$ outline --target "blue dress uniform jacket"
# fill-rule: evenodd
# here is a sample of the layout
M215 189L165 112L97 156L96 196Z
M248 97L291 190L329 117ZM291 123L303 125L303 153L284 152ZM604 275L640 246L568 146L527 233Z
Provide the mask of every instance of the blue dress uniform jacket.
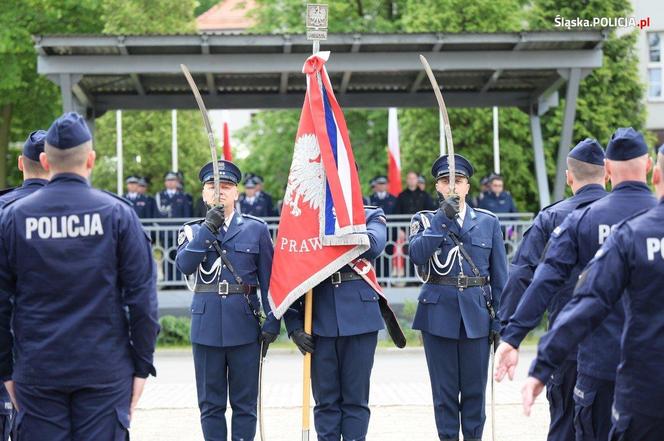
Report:
M280 322L272 314L267 297L269 288L273 251L273 246L266 223L259 219L250 216L234 213L227 232L215 235L202 225L202 220L186 224L181 233L176 261L179 270L188 275L196 272L199 283L218 284L224 280L231 284L236 284L235 278L222 262L212 244L216 239L244 283L254 286L260 285L261 299L267 318L263 326L265 331L275 334L279 333ZM218 347L236 346L258 341L259 327L243 295L232 295L223 296L216 293L195 293L191 308L192 316L191 339L192 343ZM206 272L216 265L222 266L219 275L215 280L209 280L210 276L198 270L201 264ZM256 295L250 295L255 307L260 307Z
M129 204L110 194L91 188L85 178L70 173L55 176L42 190L6 206L0 214L0 377L30 384L51 385L79 385L109 382L133 375L146 376L154 371L152 360L158 330L155 268L152 258L149 240ZM13 337L9 330L9 319L13 310Z
M482 276L490 277L490 292L494 309L498 312L503 288L507 277L507 260L499 221L493 214L467 206L463 227L459 227L458 222L449 220L441 211L424 211L416 214L411 220L411 233L409 241L409 254L412 261L417 265L425 267L420 272L425 281L430 258L435 255L445 258L455 245L449 237L450 232L456 233L477 266ZM463 322L467 338L488 337L491 325L481 287L469 287L462 291L453 286L444 286L424 283L418 299L419 303L413 324L413 329L421 330L440 337L458 339L460 335L460 327ZM470 265L463 259L463 273L468 276L473 275ZM459 275L458 263L454 263L454 268L448 275L453 277ZM431 268L431 274L435 274Z
M488 210L494 213L512 213L517 212L517 210L512 197L510 193L505 191L496 196L495 193L489 191L484 193L484 197L479 202L479 208Z
M546 308L555 300L564 304L570 299L560 298L566 294L563 288L573 274L579 274L609 235L613 226L630 214L654 206L657 202L647 185L643 183L629 181L615 186L610 194L584 208L574 211L565 220L553 233L543 262L537 268L533 281L524 294L522 299L503 334L503 340L517 348L530 330L537 326ZM578 361L578 372L603 380L614 381L618 360L619 338L623 323L624 313L621 305L616 305L614 312L579 348Z
M535 270L544 256L545 248L554 229L559 226L570 213L578 208L589 204L607 195L606 189L597 184L590 184L579 188L574 195L544 208L535 218L531 227L525 232L521 243L509 267L509 277L502 293L500 314L502 325L506 326L510 318L515 311L525 291L532 281ZM558 303L549 306L549 323L551 323L564 304ZM571 278L564 288L570 298L574 287L575 281Z
M20 187L18 187L7 193L0 195L0 208L9 203L29 195L38 190L48 183L48 181L44 179L26 179Z
M157 207L156 202L154 198L148 195L142 194L138 194L135 198L131 198L126 194L123 196L130 201L133 205L134 210L137 214L140 219L153 218L159 218L159 211Z
M378 301L378 294L363 280L353 280L337 284L332 284L329 278L313 288L314 301L313 306L313 335L327 337L347 336L358 335L381 330L384 326ZM383 210L375 207L365 208L365 213L367 232L370 242L370 248L359 257L373 261L383 252L386 242L386 222ZM297 313L286 315L286 324L289 334L294 330L303 328L303 305L301 301L293 304L291 309ZM339 272L355 273L353 269L346 265Z
M157 194L156 199L157 207L160 213L160 217L167 218L187 218L191 217L193 213L193 209L191 197L180 191L176 191L171 197L166 190L163 190Z
M625 306L625 327L621 334L620 349L620 363L617 370L613 416L615 439L624 439L617 435L640 430L646 434L649 423L658 422L661 427L664 416L664 377L660 374L664 363L664 295L664 222L664 199L655 208L637 215L619 224L583 272L573 297L560 314L552 329L543 337L538 350L538 356L531 369L531 375L539 379L546 378L576 345L585 339L613 313L616 305L622 301ZM625 440L661 440L661 431L645 436L625 436Z
M373 193L370 197L369 203L374 206L382 208L385 214L388 215L396 214L397 210L397 198L391 194L386 192L385 197L381 198L378 193Z

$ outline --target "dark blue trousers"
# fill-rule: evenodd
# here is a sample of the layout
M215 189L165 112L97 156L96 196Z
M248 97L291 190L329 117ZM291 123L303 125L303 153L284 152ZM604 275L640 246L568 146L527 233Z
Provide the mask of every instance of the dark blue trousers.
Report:
M14 437L19 441L127 441L129 437L129 412L133 379L129 378L111 383L72 387L59 387L41 386L18 383L15 384L16 396L19 409L14 426Z
M547 398L549 403L550 417L550 423L547 441L570 441L575 439L574 422L574 413L575 409L574 394L574 389L577 379L577 363L573 360L567 360L554 372L547 384Z
M465 441L481 440L485 421L485 398L490 344L487 337L472 339L467 338L464 331L459 339L449 339L422 332L425 352L431 383L434 406L434 412L439 440L459 440L460 421Z
M365 440L368 428L370 413L368 404L370 387L370 379L377 342L377 331L358 335L338 337L315 337L315 351L312 356L312 365L311 374L313 395L315 400L314 415L315 427L319 441L340 441L361 441Z
M257 417L257 406L260 345L256 343L229 347L214 347L193 343L193 349L198 399L202 429L206 441L227 441L227 427L225 415L228 400L232 409L231 441L252 441L255 437Z
M576 385L574 389L575 412L574 419L574 425L576 437L576 441L603 441L607 440L611 426L611 409L614 397L614 392L615 382L602 380L580 373L578 373Z
M612 420L613 425L609 437L609 441L661 441L664 437L664 418L657 418L635 413L622 413L618 414L614 413ZM658 405L662 403L652 403Z
M12 423L11 414L0 414L0 441L8 441L11 431Z

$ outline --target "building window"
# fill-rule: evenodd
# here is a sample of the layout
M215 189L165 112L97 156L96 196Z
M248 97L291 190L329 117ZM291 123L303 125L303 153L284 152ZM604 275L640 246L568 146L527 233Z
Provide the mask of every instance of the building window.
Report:
M648 36L649 61L648 66L648 97L652 100L660 100L664 98L663 89L662 85L663 81L664 64L662 56L662 48L664 36L664 33L660 33L650 32Z

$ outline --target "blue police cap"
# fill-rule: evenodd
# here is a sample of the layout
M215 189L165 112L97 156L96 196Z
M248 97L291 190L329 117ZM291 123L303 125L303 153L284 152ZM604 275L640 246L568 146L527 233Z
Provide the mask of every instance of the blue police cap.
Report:
M148 185L148 179L145 177L138 177L138 179L137 184L142 187L147 187Z
M254 174L253 179L257 185L259 184L263 184L264 180L263 180L262 176L259 175L255 175Z
M242 175L241 171L235 164L230 161L224 160L218 160L219 170L219 177L220 181L225 181L236 185L240 182ZM199 178L202 183L208 182L214 180L213 163L209 162L200 169Z
M422 175L418 175L418 183L426 183L426 180L424 176Z
M254 188L256 187L256 183L254 178L249 178L244 181L244 184L245 188L250 188L248 189Z
M581 141L569 152L568 157L590 164L600 165L604 164L605 153L598 141L587 137L585 140Z
M178 173L173 171L169 171L164 174L164 180L178 180L179 178Z
M46 136L46 143L53 147L60 149L69 149L80 145L91 140L92 136L83 116L75 112L70 112L64 114L54 121L48 130Z
M373 183L376 184L387 184L388 182L387 177L383 175L382 175L374 178Z
M42 130L36 130L29 134L29 135L23 146L22 155L27 158L34 161L39 161L39 156L44 150L44 143L46 135L46 131Z
M139 182L139 178L136 176L132 175L128 177L127 176L126 183L128 184L132 183L134 184L138 184Z
M644 155L648 153L648 147L642 134L630 127L628 128L618 128L612 136L607 146L606 153L606 158L610 160L619 161L626 161Z
M469 178L474 174L474 170L470 162L465 158L459 154L455 154L455 173ZM436 160L433 165L431 171L433 177L437 179L449 175L448 155L443 155Z

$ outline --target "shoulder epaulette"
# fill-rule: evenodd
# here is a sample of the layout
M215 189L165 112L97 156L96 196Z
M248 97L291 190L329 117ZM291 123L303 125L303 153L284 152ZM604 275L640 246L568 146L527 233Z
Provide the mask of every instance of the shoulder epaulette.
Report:
M115 198L123 202L131 207L133 207L134 204L129 200L121 196L109 191L105 190L101 190L102 192Z
M0 196L1 196L5 194L9 193L19 187L11 187L9 188L1 189L0 192Z
M488 210L479 208L473 208L473 210L475 210L477 212L483 213L491 216L497 219L497 215L494 213Z
M195 219L187 222L182 225L194 225L202 223L205 219L203 218L199 218L201 219Z
M258 217L248 214L242 213L242 217L254 220L260 222L264 224L267 224L264 220Z
M545 211L554 206L562 202L568 200L566 199L562 199L558 201L557 201L546 206L541 209L540 208L540 213L541 212Z
M364 205L364 209L376 209L380 207L373 205Z

